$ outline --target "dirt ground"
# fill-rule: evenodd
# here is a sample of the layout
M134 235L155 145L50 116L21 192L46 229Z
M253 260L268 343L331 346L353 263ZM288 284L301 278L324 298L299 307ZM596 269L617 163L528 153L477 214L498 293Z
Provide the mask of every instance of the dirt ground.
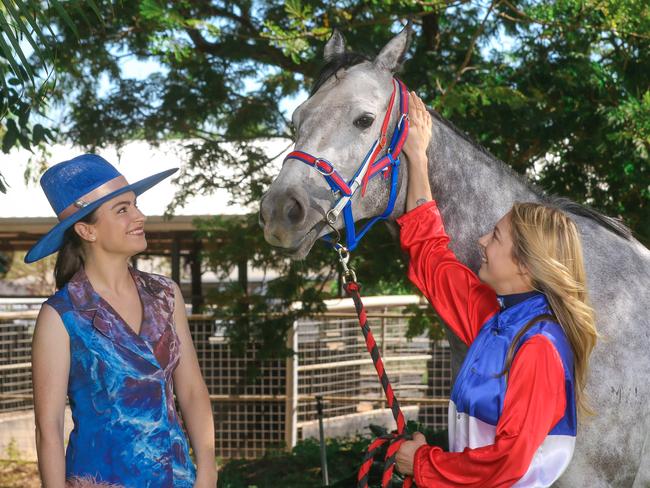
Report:
M36 462L12 461L0 460L0 488L41 488L40 480Z

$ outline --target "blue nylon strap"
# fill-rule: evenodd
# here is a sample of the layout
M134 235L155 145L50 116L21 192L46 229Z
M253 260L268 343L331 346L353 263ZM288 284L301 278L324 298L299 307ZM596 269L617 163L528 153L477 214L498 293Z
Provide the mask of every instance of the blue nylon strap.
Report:
M355 223L352 211L352 204L350 199L344 208L343 212L346 231L346 246L349 251L353 251L359 243L359 238L357 238L356 233Z
M398 192L399 169L400 159L393 159L391 155L386 155L391 161L391 165L387 167L392 167L391 176L391 183L388 203L386 208L382 214L373 218L363 226L361 230L357 233L352 210L352 204L351 199L345 206L343 212L344 221L346 233L346 248L350 251L355 250L361 240L374 224L381 220L387 219L393 211ZM328 235L321 238L330 244L334 245L334 241Z
M388 204L384 212L380 215L375 217L369 221L355 237L354 242L355 249L360 241L375 223L381 220L385 220L393 211L397 196L398 176L398 169L400 162L399 158L398 160L393 160L391 179L391 185ZM347 232L346 234L346 240L347 238ZM347 221L346 226L347 228Z

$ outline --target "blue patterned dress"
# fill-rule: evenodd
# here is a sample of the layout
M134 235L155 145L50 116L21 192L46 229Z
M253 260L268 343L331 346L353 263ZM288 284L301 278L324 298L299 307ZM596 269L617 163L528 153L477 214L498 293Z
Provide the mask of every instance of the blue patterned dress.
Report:
M74 425L66 451L66 477L94 476L98 481L114 483L127 488L181 488L193 486L196 472L189 454L188 442L175 408L172 375L180 359L179 339L174 328L174 291L171 280L161 276L145 273L129 268L143 305L143 318L140 333L136 334L111 306L95 292L82 267L67 284L45 302L58 312L70 337L70 365L68 394Z

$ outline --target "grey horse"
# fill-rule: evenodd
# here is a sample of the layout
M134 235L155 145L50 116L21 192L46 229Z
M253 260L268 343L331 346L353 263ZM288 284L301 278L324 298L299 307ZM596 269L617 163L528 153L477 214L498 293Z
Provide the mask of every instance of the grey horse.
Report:
M602 337L592 355L587 392L598 415L579 424L576 449L571 464L555 485L561 487L650 487L650 323L648 311L650 304L650 251L639 243L616 221L570 201L546 196L432 110L432 140L427 150L430 183L452 241L451 247L460 260L476 271L479 266L477 239L507 212L515 201L551 202L572 214L581 231L591 299L597 314L597 325ZM391 93L394 73L399 67L408 48L410 33L406 28L388 43L374 60L366 59L346 51L344 38L336 31L325 46L326 66L310 97L295 110L292 119L296 129L296 149L330 160L345 178L351 178L379 132L379 127ZM268 244L285 249L294 259L304 259L318 238L329 232L324 219L336 198L322 176L314 169L298 161L288 159L261 202L260 219ZM388 201L388 186L382 177L369 182L365 198L356 193L352 205L356 220L382 214ZM407 161L400 168L399 195L387 225L397 228L393 221L405 211ZM453 368L457 371L465 352L452 334L448 334L452 346ZM395 106L390 127L396 122L398 114ZM336 225L342 225L340 216Z

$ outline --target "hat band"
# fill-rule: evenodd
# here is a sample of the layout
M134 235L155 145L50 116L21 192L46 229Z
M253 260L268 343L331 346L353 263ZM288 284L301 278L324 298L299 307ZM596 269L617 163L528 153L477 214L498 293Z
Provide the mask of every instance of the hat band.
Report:
M97 200L115 191L128 185L126 178L121 175L110 180L84 195L67 207L57 215L59 221L63 220Z

